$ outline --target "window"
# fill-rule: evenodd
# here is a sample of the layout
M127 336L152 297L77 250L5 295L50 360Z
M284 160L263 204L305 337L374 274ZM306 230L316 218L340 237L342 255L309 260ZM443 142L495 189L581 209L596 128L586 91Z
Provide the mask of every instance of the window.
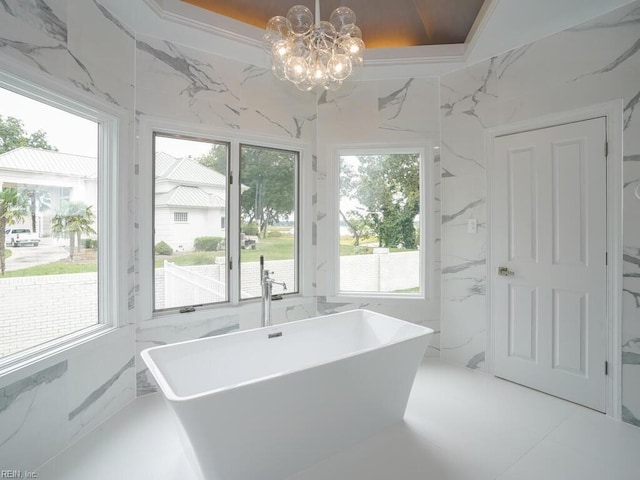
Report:
M229 147L227 143L198 138L156 133L154 137L154 152L155 182L153 199L154 213L154 263L155 267L154 298L155 310L165 310L187 306L227 302L229 298L228 289L226 234L220 227L220 218L226 214L228 191L227 166L229 158ZM188 208L193 212L175 211L174 208ZM173 223L169 220L173 214Z
M421 189L424 167L423 149L401 149L364 151L343 151L338 154L339 172L339 197L337 217L339 222L338 245L339 258L338 267L339 291L343 293L398 295L419 295L424 289L422 282L424 267L424 193Z
M240 145L240 200L242 229L240 257L241 265L241 299L255 298L261 296L259 256L264 255L265 268L269 270L276 281L285 283L289 293L298 291L297 271L297 220L298 204L297 200L298 152L275 149L252 145ZM286 293L282 286L274 285L274 293Z
M155 311L192 311L194 306L229 303L233 304L260 296L260 256L264 258L266 266L276 281L286 283L287 289L274 285L274 293L298 293L298 201L299 151L274 148L265 145L243 144L236 140L218 139L155 131L152 135L154 165L153 214L154 276L153 303ZM227 172L239 172L235 178ZM173 215L172 221L167 221L167 215Z
M114 231L118 197L114 193L117 158L113 147L117 142L117 118L97 109L51 92L5 73L0 73L0 236L0 330L0 365L5 366L48 351L64 343L85 339L114 323L117 291L114 272L117 268L104 260L117 254Z
M188 221L188 212L174 212L174 223L187 223Z

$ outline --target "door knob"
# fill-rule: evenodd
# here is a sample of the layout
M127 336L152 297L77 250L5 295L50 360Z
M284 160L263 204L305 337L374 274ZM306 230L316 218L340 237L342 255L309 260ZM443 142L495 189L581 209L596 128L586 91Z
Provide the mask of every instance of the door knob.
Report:
M498 275L501 276L513 276L514 274L514 272L509 270L507 267L498 267Z

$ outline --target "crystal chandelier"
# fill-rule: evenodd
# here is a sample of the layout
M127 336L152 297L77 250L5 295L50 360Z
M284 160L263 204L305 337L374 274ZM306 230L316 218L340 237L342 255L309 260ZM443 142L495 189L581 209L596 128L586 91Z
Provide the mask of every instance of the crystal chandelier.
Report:
M338 7L331 15L329 21L320 21L319 0L315 0L315 19L310 9L303 5L293 6L288 12L286 17L275 16L269 20L263 40L266 49L271 55L273 72L279 79L292 81L301 91L311 91L315 88L334 91L338 89L346 78L350 76L354 68L363 65L363 53L365 46L360 28L356 24L356 15L349 7Z

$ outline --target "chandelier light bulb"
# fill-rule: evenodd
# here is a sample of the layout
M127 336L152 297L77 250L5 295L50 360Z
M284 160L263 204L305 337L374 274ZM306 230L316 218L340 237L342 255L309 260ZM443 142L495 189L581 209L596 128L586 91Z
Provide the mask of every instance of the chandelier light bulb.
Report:
M285 65L285 73L286 79L296 84L300 83L307 79L309 73L308 68L307 62L303 57L295 56L288 59Z
M342 81L350 75L352 71L352 64L350 59L347 55L341 54L335 54L328 62L327 67L328 73L331 78L335 80Z
M316 0L316 19L309 8L300 4L290 8L286 16L275 16L269 20L263 39L265 50L271 54L272 70L278 78L292 82L302 91L311 91L315 88L333 91L337 90L352 73L354 68L363 64L363 52L365 48L360 28L356 24L356 15L349 7L338 7L331 15L328 21L321 21L319 17L319 0Z

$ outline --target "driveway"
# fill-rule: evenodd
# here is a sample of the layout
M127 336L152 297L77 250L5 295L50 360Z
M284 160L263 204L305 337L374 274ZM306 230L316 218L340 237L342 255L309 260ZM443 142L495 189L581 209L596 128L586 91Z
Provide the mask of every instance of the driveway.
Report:
M59 241L50 237L42 238L39 246L35 247L31 246L13 247L9 247L12 253L11 257L6 260L6 271L12 271L54 262L68 257L68 252L64 247L66 244L67 240L63 239Z

